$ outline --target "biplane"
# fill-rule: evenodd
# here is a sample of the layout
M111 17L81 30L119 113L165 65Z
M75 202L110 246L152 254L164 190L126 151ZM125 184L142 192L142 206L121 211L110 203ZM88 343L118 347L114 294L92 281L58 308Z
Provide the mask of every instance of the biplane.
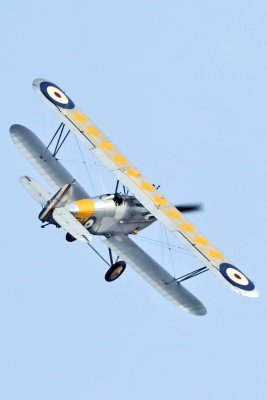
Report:
M20 182L27 191L42 207L39 217L43 227L50 224L63 228L66 232L66 240L70 242L78 240L88 244L109 266L105 276L106 281L111 282L120 277L128 264L165 298L187 312L197 315L205 315L206 307L180 283L208 270L239 295L256 298L259 294L253 282L227 258L185 217L183 212L196 210L198 206L175 206L146 178L94 124L59 86L44 79L35 79L33 83L34 90L62 121L47 147L34 133L22 125L12 125L10 131L12 139L19 150L40 174L51 188L52 194L32 177L24 176L20 178ZM117 179L115 193L91 197L58 160L57 153L71 131L107 169ZM159 221L169 231L204 265L199 269L176 279L144 251L131 237L155 222ZM91 240L94 235L103 236L103 243L108 247L109 262L93 247ZM118 191L119 184L128 189L122 193ZM50 148L52 141L56 144L52 153ZM114 252L118 257L114 263Z

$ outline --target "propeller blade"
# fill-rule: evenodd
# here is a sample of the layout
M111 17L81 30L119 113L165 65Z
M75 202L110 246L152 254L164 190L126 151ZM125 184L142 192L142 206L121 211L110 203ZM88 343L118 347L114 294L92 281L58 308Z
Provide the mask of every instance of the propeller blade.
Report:
M185 204L183 205L175 205L176 208L181 212L187 212L202 211L203 209L203 208L202 204Z

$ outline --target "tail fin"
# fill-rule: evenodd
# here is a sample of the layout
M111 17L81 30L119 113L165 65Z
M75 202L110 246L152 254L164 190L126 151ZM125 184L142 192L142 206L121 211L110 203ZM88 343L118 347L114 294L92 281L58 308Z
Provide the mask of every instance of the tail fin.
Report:
M39 216L39 219L43 222L44 222L48 219L47 218L55 208L59 207L63 207L68 201L69 203L73 190L72 183L64 185L48 202L47 202L45 207L42 211Z

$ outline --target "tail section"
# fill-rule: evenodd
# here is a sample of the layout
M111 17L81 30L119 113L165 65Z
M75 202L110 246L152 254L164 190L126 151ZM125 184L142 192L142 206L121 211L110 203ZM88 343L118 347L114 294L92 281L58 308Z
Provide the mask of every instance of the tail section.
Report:
M69 203L73 190L72 184L66 184L47 202L44 208L39 215L39 219L43 222L51 220L50 219L50 217L56 207L63 207L68 201Z
M51 195L39 182L32 178L28 176L23 176L21 177L20 178L20 183L33 199L40 203L43 207L51 198Z
M70 202L73 192L73 183L64 185L52 198L51 195L39 182L28 176L24 176L20 178L20 182L34 200L40 203L43 207L43 209L39 215L39 219L43 222L47 222L61 227L67 231L73 238L88 243L91 239L91 235L87 230L64 206Z

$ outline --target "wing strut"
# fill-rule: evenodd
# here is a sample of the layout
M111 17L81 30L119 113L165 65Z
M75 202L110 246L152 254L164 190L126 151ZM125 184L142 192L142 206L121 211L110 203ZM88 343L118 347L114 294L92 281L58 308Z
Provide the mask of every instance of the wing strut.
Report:
M178 283L179 283L186 280L190 279L196 276L205 272L209 271L210 270L206 267L201 267L203 268L200 268L196 270L184 275L180 277L175 279Z
M65 128L65 124L62 122L59 126L49 143L41 157L42 158L44 158L47 152L47 151L53 142L56 138L58 136L56 145L53 153L52 156L55 157L70 133L70 129L68 130L63 139L62 138L63 133Z

